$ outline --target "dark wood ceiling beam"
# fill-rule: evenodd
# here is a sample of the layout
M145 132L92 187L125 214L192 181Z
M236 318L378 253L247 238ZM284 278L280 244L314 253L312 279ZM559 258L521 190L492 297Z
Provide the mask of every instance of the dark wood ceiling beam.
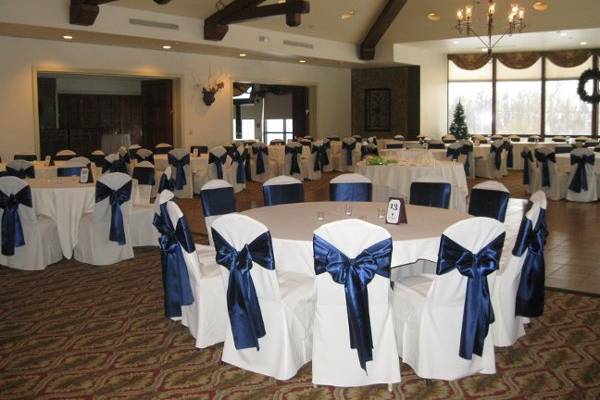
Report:
M406 4L407 0L388 0L386 4L373 25L371 27L364 40L360 45L359 52L359 58L362 60L373 60L375 55L375 48L378 43L398 14Z
M70 24L86 26L90 26L93 25L99 13L99 5L109 3L116 0L71 0L69 14Z
M286 15L286 22L288 26L298 26L301 22L301 15L310 12L310 5L308 1L302 0L289 0L284 3L264 6L258 6L266 0L235 0L222 9L211 15L205 20L204 29L204 40L221 41L228 31L228 25L232 23L271 16L282 15Z

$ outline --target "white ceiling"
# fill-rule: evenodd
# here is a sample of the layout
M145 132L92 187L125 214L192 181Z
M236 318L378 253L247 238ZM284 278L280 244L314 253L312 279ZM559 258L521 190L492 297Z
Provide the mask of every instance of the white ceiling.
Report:
M285 18L280 16L245 22L246 25L267 29L287 32L345 42L360 43L387 0L311 0L311 13L303 16L302 23L299 27L290 28L285 23ZM487 0L481 0L481 5L477 6L478 0L409 0L382 39L382 43L397 43L449 39L461 37L454 29L456 10L467 4L475 4L475 26L483 30L485 4ZM572 31L590 28L600 28L600 0L546 0L549 6L548 10L544 12L535 11L531 5L537 0L497 0L497 8L498 22L503 21L509 4L514 2L526 7L527 32L534 32L568 30ZM169 4L161 6L150 0L118 0L110 5L205 19L216 11L215 0L172 0ZM515 50L521 45L526 46L532 45L531 38L520 43L516 34L513 39ZM425 17L430 11L440 14L441 20L433 23ZM341 14L351 10L355 12L354 17L348 20L341 20ZM504 25L499 23L496 33L500 33ZM585 36L585 41L592 42L594 37ZM275 3L277 0L269 0L263 4ZM228 4L231 0L223 0ZM586 34L582 32L579 36Z

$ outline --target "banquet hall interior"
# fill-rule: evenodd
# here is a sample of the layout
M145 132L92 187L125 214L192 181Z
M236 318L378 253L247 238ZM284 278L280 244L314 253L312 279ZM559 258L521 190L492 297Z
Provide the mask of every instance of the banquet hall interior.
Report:
M0 336L0 399L276 399L464 399L600 399L600 48L600 0L0 0Z

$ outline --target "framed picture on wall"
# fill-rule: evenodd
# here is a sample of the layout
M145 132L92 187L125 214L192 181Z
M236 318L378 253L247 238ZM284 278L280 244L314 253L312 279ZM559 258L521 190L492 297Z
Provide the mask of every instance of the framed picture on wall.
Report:
M376 89L365 89L365 131L391 131L391 92L389 88L378 88Z

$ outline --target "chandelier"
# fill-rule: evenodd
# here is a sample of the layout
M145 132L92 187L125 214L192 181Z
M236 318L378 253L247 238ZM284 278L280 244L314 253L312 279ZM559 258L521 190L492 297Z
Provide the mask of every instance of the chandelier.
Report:
M465 31L467 36L473 35L479 39L485 47L481 51L487 51L488 56L492 54L493 49L505 35L511 35L516 32L521 32L526 26L524 20L524 8L516 4L511 4L507 18L508 22L508 26L502 35L493 42L492 37L494 29L494 18L496 11L496 4L494 0L488 0L487 19L487 36L482 36L475 32L472 25L473 5L467 5L457 11L457 24L455 27L461 35ZM476 4L481 3L478 0Z

